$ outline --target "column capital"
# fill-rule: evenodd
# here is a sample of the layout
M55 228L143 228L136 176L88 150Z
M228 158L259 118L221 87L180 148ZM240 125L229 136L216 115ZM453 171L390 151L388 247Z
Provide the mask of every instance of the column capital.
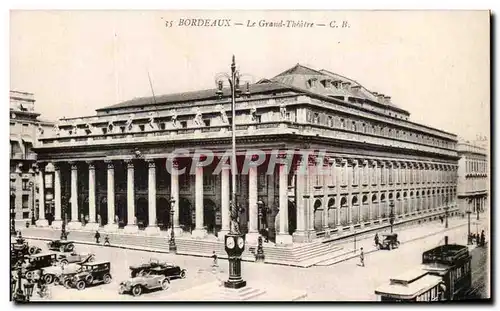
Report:
M61 163L59 162L53 162L54 170L56 171L60 171L61 167Z
M75 161L68 161L69 166L70 164L71 170L77 170L77 162Z
M156 167L156 163L155 159L147 159L145 160L148 165L148 168L154 168Z
M91 160L87 160L89 161L85 161L88 166L89 170L94 170L95 168L95 162Z
M124 159L123 161L127 164L127 168L129 169L133 169L134 168L134 164L132 159Z
M112 160L104 160L105 164L106 162L107 168L108 169L112 169L114 168L114 164Z

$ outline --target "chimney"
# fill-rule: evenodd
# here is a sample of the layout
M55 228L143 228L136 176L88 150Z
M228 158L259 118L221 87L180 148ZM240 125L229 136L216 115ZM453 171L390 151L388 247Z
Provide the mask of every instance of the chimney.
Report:
M352 84L349 82L342 82L343 89L350 90L350 85Z
M352 91L357 92L361 89L361 86L359 85L354 85L351 87Z
M445 245L448 245L448 236L446 236L444 237Z
M384 99L387 104L391 103L391 97L389 96L385 96Z
M327 80L323 80L325 81L324 86L326 88L331 88L332 86L332 81L328 79L325 79Z
M379 103L384 103L384 95L382 94L378 94L377 96Z

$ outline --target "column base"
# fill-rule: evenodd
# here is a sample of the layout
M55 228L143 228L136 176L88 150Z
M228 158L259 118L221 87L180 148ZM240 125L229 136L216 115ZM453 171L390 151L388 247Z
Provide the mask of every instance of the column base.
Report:
M276 237L276 245L288 245L293 244L293 238L291 235L287 234L278 234Z
M124 232L127 233L136 233L140 230L139 229L137 225L126 225L124 228Z
M250 232L246 234L246 243L250 245L257 245L258 243L258 239L260 235L258 232Z
M160 233L161 232L159 227L157 226L149 226L144 229L146 235L151 236L159 235Z
M104 227L104 231L109 233L118 231L119 227L117 224L106 224Z
M81 222L73 221L72 221L67 224L69 230L77 230L82 228L82 224Z
M297 231L297 230L293 233L292 238L293 242L301 243L310 242L311 242L311 239L309 233L308 235L306 231Z
M84 227L83 229L89 231L96 231L100 228L99 227L98 223L87 223Z
M39 227L48 227L48 221L44 219L40 219L36 221L36 226Z
M195 238L205 238L207 236L207 232L206 229L196 229L192 231L192 237Z
M61 229L62 227L62 222L63 224L62 220L54 220L51 225L52 228L55 229Z

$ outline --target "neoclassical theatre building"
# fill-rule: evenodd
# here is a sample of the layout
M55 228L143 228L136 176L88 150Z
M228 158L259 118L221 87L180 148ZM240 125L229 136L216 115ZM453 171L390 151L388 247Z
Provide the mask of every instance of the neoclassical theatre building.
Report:
M326 234L333 235L361 228L388 225L391 208L396 216L396 222L441 212L446 205L451 212L456 211L458 154L456 135L410 121L410 113L394 104L389 96L367 90L355 81L326 70L317 71L298 64L271 79L264 79L250 85L241 85L241 92L236 105L236 136L239 168L243 162L245 151L259 149L269 153L264 164L249 169L248 174L237 173L236 185L241 225L251 243L262 229L267 229L272 240L284 244L311 241ZM180 177L168 173L166 159L175 149L182 148L192 152L202 147L219 156L231 148L231 89L224 87L221 92L215 89L134 99L97 110L97 115L60 120L53 130L45 132L37 149L39 166L47 177L41 191L53 191L53 200L43 202L55 217L51 225L57 228L66 216L71 228L83 227L93 230L99 225L111 231L135 232L140 229L154 235L171 227L171 208L174 228L194 237L224 234L229 228L229 207L231 180L230 166L225 163L219 174L212 174L221 158L216 158L210 166L191 168L192 158L188 155L176 157L171 165L188 169ZM272 150L313 150L326 150L326 157L294 158L295 164L307 162L307 174L296 174L297 164L285 169L279 164L271 175L266 173ZM315 173L315 166L323 166L329 173L321 175Z

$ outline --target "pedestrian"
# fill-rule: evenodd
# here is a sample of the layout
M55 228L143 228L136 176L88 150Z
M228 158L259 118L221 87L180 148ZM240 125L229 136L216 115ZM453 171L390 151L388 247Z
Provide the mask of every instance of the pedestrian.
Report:
M110 246L109 237L110 236L106 235L105 238L103 245L106 246Z
M218 267L218 261L217 263L218 258L215 252L216 251L213 251L213 255L210 257L214 260L213 261L212 267Z
M374 238L375 246L378 246L379 244L379 237L377 232Z
M481 246L485 246L485 235L484 230L482 230L480 239L481 243L480 241Z
M96 230L95 237L96 243L99 244L100 242L100 233L97 231Z
M359 254L360 262L360 266L365 267L364 262L364 252L362 246L360 249L360 256Z

